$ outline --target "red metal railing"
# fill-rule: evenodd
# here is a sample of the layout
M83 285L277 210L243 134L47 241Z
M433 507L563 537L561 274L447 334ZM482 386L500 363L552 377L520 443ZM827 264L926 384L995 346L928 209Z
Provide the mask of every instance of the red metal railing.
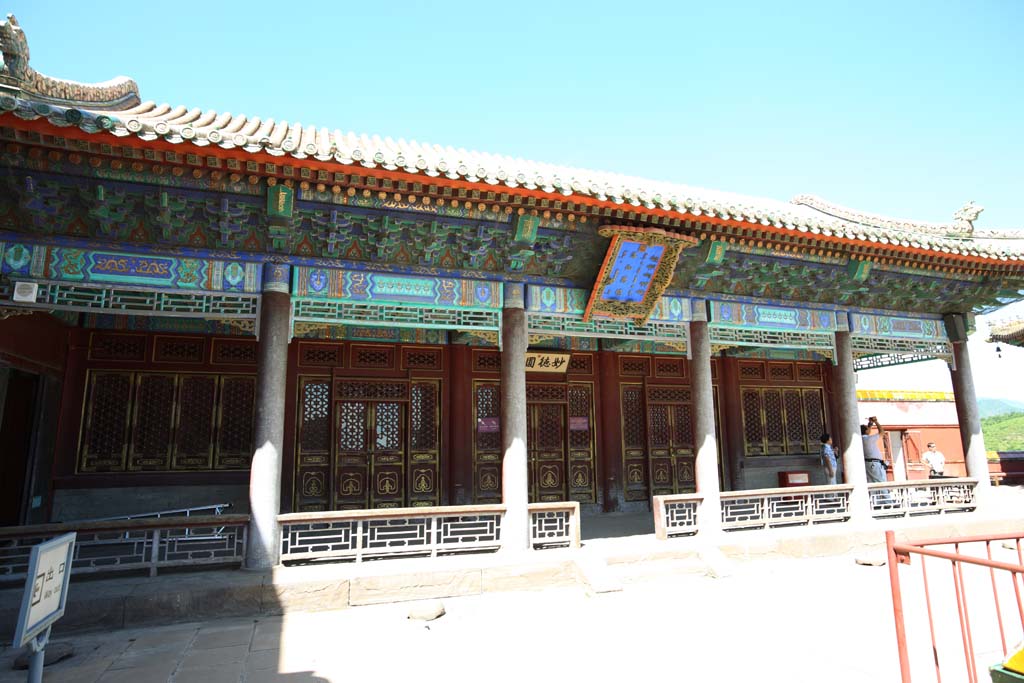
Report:
M912 543L896 543L894 531L886 531L888 563L902 683L911 683L911 664L917 662L917 669L934 666L935 680L941 683L943 663L950 669L954 658L943 654L954 647L955 638L944 638L942 600L944 590L948 592L948 585L933 593L932 587L938 580L934 574L930 584L927 559L949 564L957 619L959 623L964 669L957 668L955 680L964 680L973 683L988 679L987 673L979 680L975 630L982 628L977 644L995 640L994 622L998 627L998 638L1004 658L1008 652L1007 646L1016 644L1024 630L1024 604L1022 600L1022 585L1024 581L1024 556L1021 549L1024 532L1010 535L974 536L929 540ZM915 596L925 602L931 645L931 661L926 664L924 656L912 660L908 642L907 615L904 609L904 596L899 569L900 564L910 565L913 554L920 557L922 594ZM976 608L981 604L986 610L972 609L967 597L969 585L972 593L991 589L992 601L990 606L984 601L973 603ZM1016 564L993 559L993 542L1001 548L1016 551ZM1016 629L1004 621L1004 611L1010 611L1016 606L1021 630L1015 638L1007 639ZM984 558L962 552L962 546L984 544ZM976 573L965 578L964 567L988 569L988 581ZM1006 589L1000 592L997 571L999 577L1008 576L1012 585L1012 597ZM937 549L936 546L953 546L953 552ZM976 618L973 630L971 620L972 612ZM983 666L997 663L982 661Z

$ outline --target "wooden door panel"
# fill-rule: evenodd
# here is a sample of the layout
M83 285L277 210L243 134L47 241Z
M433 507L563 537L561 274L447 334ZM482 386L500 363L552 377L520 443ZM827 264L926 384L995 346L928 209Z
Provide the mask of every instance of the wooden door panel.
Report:
M331 477L331 413L330 382L322 378L305 378L300 381L295 490L295 510L300 511L321 511L330 509L332 492Z
M623 470L625 497L626 501L646 501L649 497L648 479L646 413L644 408L643 387L639 384L623 384L620 389L620 403L623 457Z
M565 416L566 412L565 404L555 403L542 403L528 405L528 455L530 475L530 501L535 502L566 501L566 442L567 428Z
M336 454L334 509L363 509L368 507L369 498L367 485L369 472L368 430L370 417L370 404L362 401L347 401L337 403L335 425Z

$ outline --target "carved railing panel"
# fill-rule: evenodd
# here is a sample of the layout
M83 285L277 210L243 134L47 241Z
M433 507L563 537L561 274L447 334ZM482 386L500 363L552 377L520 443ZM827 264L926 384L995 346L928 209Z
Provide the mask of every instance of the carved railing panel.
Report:
M975 492L978 480L970 478L919 480L900 482L873 483L868 485L870 503L873 516L877 518L973 511L976 507Z
M431 556L497 550L501 545L501 523L506 509L502 505L455 506L285 514L278 517L281 527L281 562L333 559L359 561L412 555ZM536 548L579 545L579 504L575 502L530 504L532 546Z

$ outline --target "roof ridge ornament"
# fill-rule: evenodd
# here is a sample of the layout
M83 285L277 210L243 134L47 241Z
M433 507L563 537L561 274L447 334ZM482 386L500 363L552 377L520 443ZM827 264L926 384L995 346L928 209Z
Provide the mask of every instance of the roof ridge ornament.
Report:
M801 194L791 200L792 204L803 205L822 213L847 221L867 226L907 233L915 233L962 239L973 237L974 229L973 223L984 209L972 201L968 202L955 213L951 223L932 223L899 219L859 211L829 202L815 195Z
M134 80L121 76L99 84L83 84L72 81L54 78L40 74L29 66L30 52L26 36L13 14L7 14L7 21L0 21L0 51L3 63L0 69L0 93L17 96L20 92L31 94L35 99L54 104L73 107L78 106L94 110L123 109L135 106L140 103L138 87Z
M982 206L976 204L971 199L953 214L954 222L955 232L964 236L972 236L974 231L974 227L973 223L984 210Z

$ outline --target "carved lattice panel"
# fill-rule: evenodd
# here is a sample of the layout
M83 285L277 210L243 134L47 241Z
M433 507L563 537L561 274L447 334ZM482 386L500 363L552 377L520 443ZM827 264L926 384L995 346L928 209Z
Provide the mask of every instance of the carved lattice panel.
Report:
M818 382L822 380L821 365L817 363L813 364L797 364L798 380L805 382Z
M500 372L501 366L501 356L499 352L479 350L480 349L473 349L472 354L473 372Z
M153 361L159 363L201 364L205 359L206 339L201 337L165 336L156 336L154 340Z
M301 342L299 344L299 364L303 366L318 367L334 367L342 365L342 355L340 346L333 344L324 344Z
M501 502L501 458L500 407L500 385L492 382L476 382L473 389L473 437L474 501L478 503Z
M807 422L807 430L808 438L811 444L815 444L816 440L826 431L826 425L824 417L824 404L821 389L816 388L814 389L803 389L803 396L804 410Z
M369 454L370 404L362 401L343 401L336 404L335 437L337 446L335 475L336 479L334 490L334 508L339 509L363 509L369 507Z
M362 369L394 369L396 365L396 353L394 347L386 346L368 346L352 345L350 349L350 367Z
M570 359L568 371L571 374L582 374L589 375L593 374L593 354L581 354L577 353L572 355Z
M670 385L654 385L648 384L646 388L647 395L646 398L648 403L689 403L692 399L692 394L689 388Z
M443 353L441 349L435 348L409 347L403 347L402 352L402 368L405 369L429 371L441 371L444 369L443 360Z
M163 471L169 468L172 440L177 383L175 374L138 373L136 377L136 387L134 399L134 410L131 445L128 460L128 469L137 471L148 470Z
M90 338L90 346L88 356L90 360L121 361L137 362L146 360L146 337L139 334L93 333Z
M646 438L646 413L644 405L642 384L622 384L620 391L620 408L623 445L623 470L625 497L627 501L648 500Z
M412 506L440 504L440 494L442 487L440 476L440 387L437 381L415 381L411 387L409 413L410 445L407 486L409 502Z
M648 405L648 442L652 452L656 449L667 449L670 445L670 429L668 413L669 413L668 406L664 405Z
M89 384L80 450L79 471L88 472L116 471L124 469L128 445L128 435L133 377L132 372L91 372L89 378Z
M693 420L693 413L692 404L679 404L671 407L672 421L672 440L673 448L677 451L693 452L695 447L694 443Z
M371 508L401 507L405 505L405 405L395 402L382 402L372 404L372 411L370 432L371 440Z
M551 402L560 403L564 403L568 401L567 390L567 385L560 383L550 383L528 382L526 388L526 398L529 403Z
M330 458L331 430L330 412L331 406L330 383L327 379L307 378L300 381L298 408L299 412L295 486L296 490L296 510L301 511L318 511L328 509L330 501L331 463Z
M567 494L566 469L566 408L564 404L548 403L528 404L527 416L528 428L527 443L531 485L531 502L549 502L566 500Z
M809 453L808 437L812 438L807 432L803 412L803 401L800 389L784 389L783 394L783 399L785 414L786 444L788 453Z
M665 377L678 378L684 376L683 367L683 358L655 358L655 377Z
M757 361L739 362L739 373L740 381L753 381L762 380L766 379L765 363Z
M785 423L782 408L782 400L781 391L777 389L765 389L762 396L764 419L765 449L767 454L780 454L785 452Z
M410 446L413 451L436 451L438 439L438 425L437 414L439 401L437 384L432 382L420 382L412 384L410 405L411 415Z
M380 381L356 379L344 379L336 381L336 396L340 400L396 401L403 401L408 400L409 392L409 384L405 381Z
M256 379L252 376L222 376L219 396L218 425L218 438L214 464L216 469L244 469L249 467L253 449L253 433Z
M627 376L646 377L650 375L650 358L646 357L619 356L619 367L620 375Z
M257 361L257 345L255 341L240 339L214 339L211 359L214 364L239 365L255 365Z
M569 446L575 451L584 451L589 453L592 449L593 435L592 417L590 409L592 405L592 393L589 386L583 385L573 385L569 391L570 424L569 429Z
M175 433L175 445L172 458L172 469L187 470L193 469L207 470L212 468L213 459L216 405L217 375L182 375L179 379L179 395Z
M765 454L764 443L764 436L761 394L758 389L742 389L741 396L744 436L744 450L746 455L761 455Z

